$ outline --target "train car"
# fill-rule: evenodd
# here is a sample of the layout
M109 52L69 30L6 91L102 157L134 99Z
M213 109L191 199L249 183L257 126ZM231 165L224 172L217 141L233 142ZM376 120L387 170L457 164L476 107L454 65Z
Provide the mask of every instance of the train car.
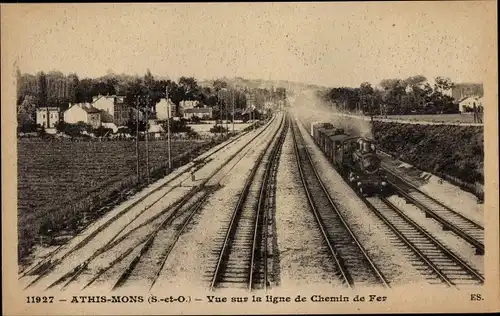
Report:
M362 194L367 194L384 193L387 189L387 181L383 172L381 172L380 159L377 154L375 141L367 138L356 136L347 135L343 129L325 127L320 123L316 123L312 128L312 135L315 142L328 159L349 183Z
M336 135L343 134L343 129L332 128L330 129L324 129L322 132L321 142L322 146L321 148L322 150L325 154L326 155L332 159L333 155L333 150L330 139L331 137Z
M311 134L310 132L311 138L312 136L315 141L318 139L318 134L319 129L326 128L333 128L333 126L331 123L319 122L313 122L311 125Z

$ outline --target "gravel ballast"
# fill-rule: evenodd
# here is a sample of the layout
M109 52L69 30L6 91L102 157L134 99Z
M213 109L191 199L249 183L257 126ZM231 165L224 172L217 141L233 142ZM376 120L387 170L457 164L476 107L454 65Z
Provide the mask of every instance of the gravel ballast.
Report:
M370 210L347 184L329 162L313 141L311 137L301 124L298 125L300 129L319 174L329 192L332 199L337 205L341 213L353 232L377 266L388 280L391 286L415 283L421 283L425 281L418 271L416 271L409 261L407 256L402 252L391 242L389 237L391 236L386 227Z

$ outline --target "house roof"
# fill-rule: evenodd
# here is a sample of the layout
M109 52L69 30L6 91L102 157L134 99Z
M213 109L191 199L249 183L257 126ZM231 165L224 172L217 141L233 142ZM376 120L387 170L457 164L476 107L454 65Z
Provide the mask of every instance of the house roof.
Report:
M42 107L37 107L36 110L39 111L59 111L59 108L57 107L46 107L40 106Z
M95 108L95 107L89 106L91 107L81 107L83 110L90 114L91 113L99 113L102 111L98 109Z
M164 130L162 126L160 125L153 125L149 128L148 132L153 133L159 133L164 132Z
M125 97L126 96L116 95L98 95L94 101L93 99L93 102L91 103L93 103L102 98L110 99L114 99L115 97L119 99L121 102L122 98L124 101Z

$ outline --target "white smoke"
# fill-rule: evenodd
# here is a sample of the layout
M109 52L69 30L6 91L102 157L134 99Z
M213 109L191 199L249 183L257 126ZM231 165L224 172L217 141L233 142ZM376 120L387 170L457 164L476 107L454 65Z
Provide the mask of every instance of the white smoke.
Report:
M317 94L317 90L303 90L299 91L295 91L295 98L289 100L292 113L300 119L308 130L310 130L310 124L314 122L325 122L332 123L333 127L344 128L345 132L351 135L361 136L365 137L372 138L372 130L369 118L364 119L345 116L337 110L335 106L325 103Z

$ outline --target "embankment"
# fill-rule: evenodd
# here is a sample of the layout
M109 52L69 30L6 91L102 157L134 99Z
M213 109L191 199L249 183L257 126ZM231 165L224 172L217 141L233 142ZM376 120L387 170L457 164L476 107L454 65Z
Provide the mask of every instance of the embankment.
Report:
M422 170L436 175L476 195L481 201L484 197L484 130L482 126L464 126L443 124L439 125L414 124L374 121L370 123L365 121L361 123L359 119L342 117L343 125L347 132L370 136L378 141L380 149L400 160L410 164Z

